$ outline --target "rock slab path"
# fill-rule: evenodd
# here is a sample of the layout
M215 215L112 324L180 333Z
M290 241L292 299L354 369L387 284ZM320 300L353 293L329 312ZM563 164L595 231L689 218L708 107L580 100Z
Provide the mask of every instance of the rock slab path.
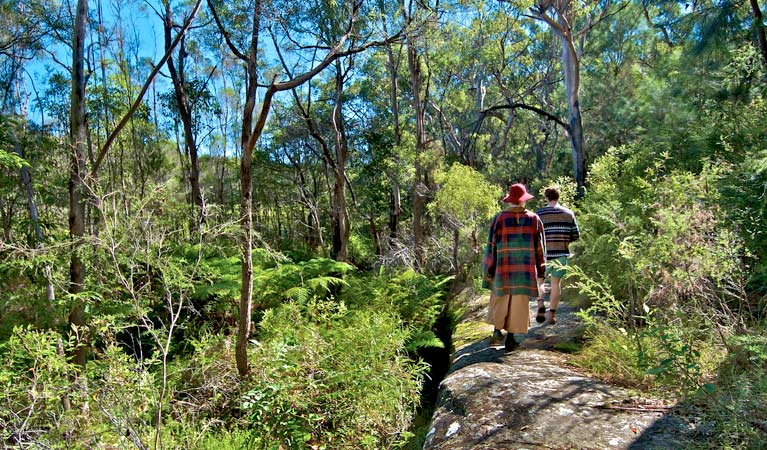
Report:
M561 303L558 312L558 321L555 325L535 323L534 317L537 304L531 300L530 309L532 328L517 349L507 353L502 346L491 346L490 337L492 326L483 323L488 297L468 293L456 297L464 313L455 333L451 368L441 384L436 407L424 446L424 450L448 450L575 449L666 449L687 448L687 437L693 428L689 423L653 402L638 398L635 393L585 375L566 365L567 355L552 349L578 339L580 322L573 309Z

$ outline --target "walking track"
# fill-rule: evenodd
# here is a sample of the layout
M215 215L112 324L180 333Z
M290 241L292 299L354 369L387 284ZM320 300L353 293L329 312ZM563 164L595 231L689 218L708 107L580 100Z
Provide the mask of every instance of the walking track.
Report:
M502 346L490 346L491 325L482 323L489 298L465 293L455 299L464 313L454 335L455 351L452 356L452 366L441 384L436 408L424 447L425 450L596 449L689 449L689 437L694 426L657 400L642 398L636 392L615 386L578 372L567 364L567 354L555 350L579 339L580 321L573 309L561 303L558 312L558 322L554 325L535 323L536 302L531 300L530 309L532 327L517 350L507 353Z

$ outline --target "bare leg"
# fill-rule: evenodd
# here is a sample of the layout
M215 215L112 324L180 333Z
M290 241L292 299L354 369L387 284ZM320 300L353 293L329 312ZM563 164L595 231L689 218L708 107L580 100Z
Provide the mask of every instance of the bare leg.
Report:
M551 283L550 281L551 286L549 307L553 309L557 308L561 298L561 278L553 276L551 276Z
M540 284L538 290L539 295L537 298L537 305L538 307L536 315L536 322L541 323L545 322L545 303L544 305L545 292L543 284Z
M549 322L554 323L556 322L555 312L557 308L561 298L561 278L552 275L550 283L551 287L549 303L549 311L547 319Z

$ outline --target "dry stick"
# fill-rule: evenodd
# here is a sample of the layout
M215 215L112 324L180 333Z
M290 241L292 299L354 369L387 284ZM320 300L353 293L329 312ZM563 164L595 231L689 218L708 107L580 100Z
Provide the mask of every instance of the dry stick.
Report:
M652 412L666 412L670 411L673 407L663 407L657 406L644 408L640 407L627 407L611 405L600 405L599 408L617 410L631 411Z
M181 28L178 34L160 61L157 63L147 79L134 103L109 136L104 145L100 150L95 162L90 173L90 177L94 178L107 152L116 138L140 106L144 96L148 90L154 79L168 59L195 18L202 4L202 0L198 0L191 14Z

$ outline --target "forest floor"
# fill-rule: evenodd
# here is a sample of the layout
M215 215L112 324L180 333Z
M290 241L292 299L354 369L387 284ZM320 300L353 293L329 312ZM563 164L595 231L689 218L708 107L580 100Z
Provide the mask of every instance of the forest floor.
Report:
M492 346L490 340L492 326L483 322L489 296L475 294L468 289L453 300L453 307L461 308L462 316L453 335L454 350L450 370L440 385L437 403L423 449L438 450L580 449L680 449L695 446L693 439L697 425L688 413L679 413L677 406L634 390L614 385L586 374L568 364L569 354L582 340L583 328L574 308L562 302L557 310L557 324L535 323L536 301L530 301L531 328L517 349L507 353L502 345Z

